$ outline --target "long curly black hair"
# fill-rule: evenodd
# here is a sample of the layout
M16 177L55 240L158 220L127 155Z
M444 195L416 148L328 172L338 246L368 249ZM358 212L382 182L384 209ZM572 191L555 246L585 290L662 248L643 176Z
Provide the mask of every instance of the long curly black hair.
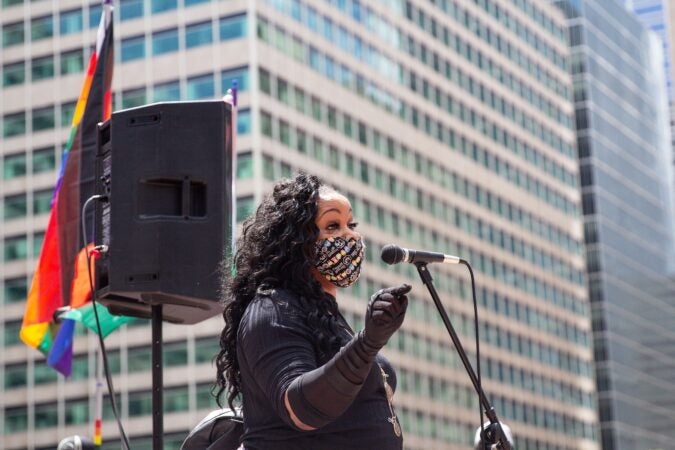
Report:
M336 353L342 344L338 329L336 300L326 293L310 271L316 261L315 246L319 233L315 221L319 191L331 190L315 176L302 173L291 179L282 179L274 185L273 193L264 199L254 214L244 221L242 233L237 242L233 272L232 261L223 263L224 328L220 338L220 351L216 358L217 376L214 394L221 408L221 396L227 392L227 402L231 409L241 390L241 378L237 355L237 333L242 316L259 288L281 288L291 291L297 295L303 308L307 312L306 319L309 326L317 331L314 345L319 361L326 360Z

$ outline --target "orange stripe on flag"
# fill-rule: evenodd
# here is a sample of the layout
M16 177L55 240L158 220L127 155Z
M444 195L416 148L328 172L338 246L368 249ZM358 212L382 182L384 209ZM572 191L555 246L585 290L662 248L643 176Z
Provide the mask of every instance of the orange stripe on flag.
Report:
M92 52L89 63L88 71L79 96L73 118L72 126L75 127L80 123L83 116L87 101L97 62L97 55Z
M91 251L94 247L93 243L91 243L85 248L81 249L75 261L74 276L73 282L71 288L71 308L78 308L82 306L89 300L91 296L90 281L89 274L87 270L87 252ZM92 257L90 269L92 283L94 279L95 258Z

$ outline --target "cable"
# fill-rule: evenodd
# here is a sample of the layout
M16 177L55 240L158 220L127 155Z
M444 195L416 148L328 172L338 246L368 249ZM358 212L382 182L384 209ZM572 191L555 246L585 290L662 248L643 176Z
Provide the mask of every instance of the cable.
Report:
M109 365L99 318L97 308L96 291L91 270L91 255L87 248L88 246L86 228L86 212L89 205L92 201L98 200L107 201L107 195L93 195L84 202L81 213L82 238L87 260L87 270L91 292L92 302L94 306L94 312L98 333L99 343L101 350L104 370L112 408L118 427L122 443L124 449L129 450L130 448L129 442L117 410L115 393L109 368ZM95 220L94 222L94 235L95 233Z
M478 389L482 392L480 357L479 325L475 283L473 270L467 261L463 259L460 259L460 263L464 265L468 268L470 275L472 287L472 292L474 312L475 342L476 340L476 359L477 377ZM485 431L483 426L484 422L483 410L480 400L479 402L479 406L481 437L482 439Z

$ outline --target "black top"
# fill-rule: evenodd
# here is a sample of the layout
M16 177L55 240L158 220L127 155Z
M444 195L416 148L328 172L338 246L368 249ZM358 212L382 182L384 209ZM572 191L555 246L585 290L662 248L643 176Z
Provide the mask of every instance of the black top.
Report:
M311 431L302 431L295 427L284 405L284 395L291 382L297 377L318 367L317 356L314 349L315 332L306 324L306 313L293 293L282 290L272 290L258 293L244 313L238 330L237 347L238 360L241 373L241 391L243 399L244 431L243 442L246 450L275 449L348 450L402 450L402 438L395 435L392 423L388 420L391 416L379 364L374 364L361 390L352 404L338 419L322 428ZM387 374L390 386L395 390L396 382L395 373L387 360L378 354L377 361ZM344 323L345 340L351 338L347 331L348 325Z

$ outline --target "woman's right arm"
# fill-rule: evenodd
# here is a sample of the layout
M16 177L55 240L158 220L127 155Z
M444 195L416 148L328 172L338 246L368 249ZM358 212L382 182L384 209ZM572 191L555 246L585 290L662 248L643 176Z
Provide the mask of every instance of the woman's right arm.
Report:
M407 308L407 294L410 290L409 284L382 290L372 296L367 309L364 329L355 336L327 363L294 379L286 392L285 401L289 414L298 428L309 430L324 426L341 416L352 403L358 394L370 371L373 362L378 352L401 325Z
M326 364L318 366L313 345L314 331L307 329L299 315L287 306L282 306L276 301L270 298L259 299L251 304L239 333L243 354L253 375L254 381L264 392L278 416L288 425L300 431L309 431L324 426L339 417L351 404L363 385L377 353L402 323L407 305L406 293L410 290L410 286L405 285L380 291L371 298L367 310L364 328Z

